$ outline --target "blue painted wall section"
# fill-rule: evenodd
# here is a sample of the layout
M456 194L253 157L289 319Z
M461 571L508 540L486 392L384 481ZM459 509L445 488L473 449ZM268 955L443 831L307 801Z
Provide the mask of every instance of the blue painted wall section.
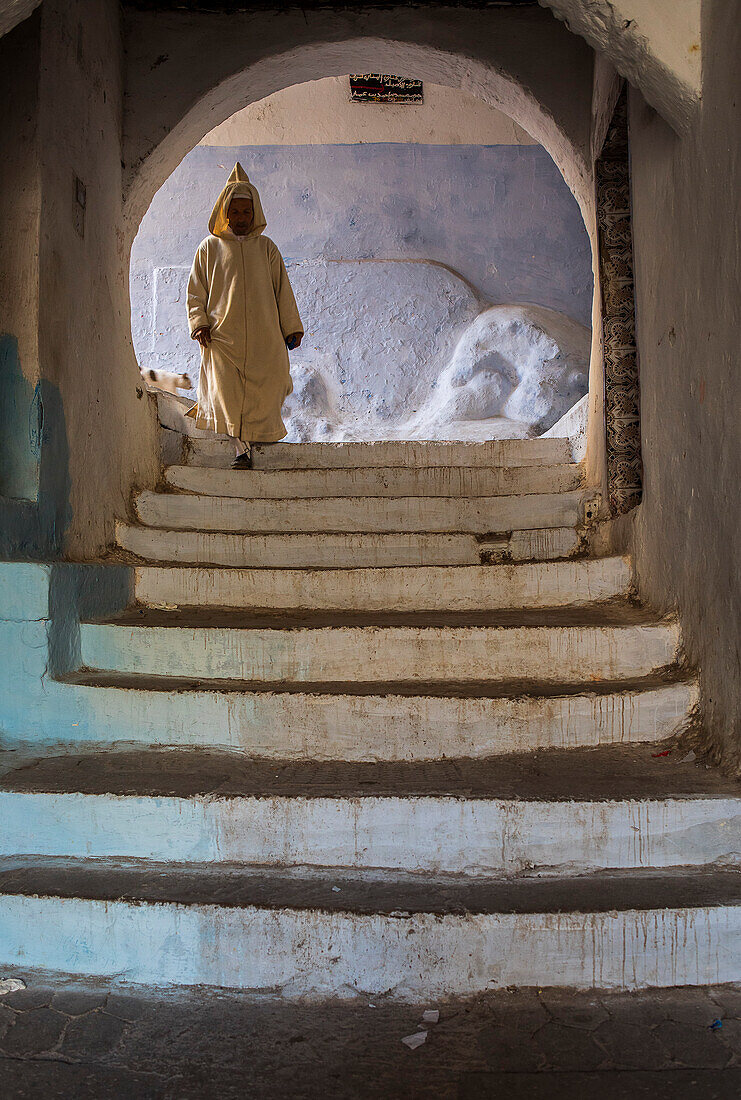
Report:
M20 372L15 339L6 334L0 337L0 416L3 420L0 441L0 558L19 559L56 558L62 554L65 534L71 518L69 462L69 452L62 399L57 387L43 378L33 387Z
M133 598L132 571L126 566L57 563L51 566L49 578L49 671L55 677L64 676L78 669L80 664L79 622L108 617L129 606Z
M109 720L105 715L110 706L105 693L64 680L80 669L79 621L107 617L129 605L132 593L131 569L127 566L87 565L64 563L1 562L0 567L0 665L0 744L3 748L38 747L77 741L92 742L98 737L105 741L106 729L112 730L118 740L127 740L127 709L115 709Z
M492 303L527 302L558 310L587 326L591 324L592 284L591 249L579 208L552 159L541 146L449 146L381 143L377 144L240 147L196 147L182 162L156 195L141 225L132 253L132 274L143 279L154 267L190 264L198 244L207 233L208 214L235 161L240 160L260 190L268 222L267 234L293 259L430 259L449 265L474 286L481 297ZM134 331L151 324L142 287L132 286Z

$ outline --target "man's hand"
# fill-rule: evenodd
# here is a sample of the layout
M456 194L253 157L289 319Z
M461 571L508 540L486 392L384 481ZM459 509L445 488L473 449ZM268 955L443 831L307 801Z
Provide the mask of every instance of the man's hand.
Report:
M303 340L303 333L294 333L286 337L286 344L289 350L294 350L298 348Z
M207 348L211 341L211 331L209 326L204 326L194 331L192 335L192 339L196 340L202 348Z

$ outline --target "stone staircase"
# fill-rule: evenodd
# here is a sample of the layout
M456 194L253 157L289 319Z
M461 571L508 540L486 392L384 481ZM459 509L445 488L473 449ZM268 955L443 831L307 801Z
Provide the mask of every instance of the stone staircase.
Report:
M515 985L607 987L714 983L741 979L741 876L737 870L741 794L737 785L661 744L684 726L697 702L697 685L682 663L678 625L655 617L632 598L629 560L590 556L589 493L564 439L460 443L305 444L256 447L253 471L232 472L225 442L193 438L179 441L179 462L165 470L163 491L138 495L135 522L118 525L119 547L131 563L131 597L110 616L82 618L76 665L55 687L95 720L95 731L45 754L6 759L0 778L0 953L4 962L156 983L225 985L297 996L362 993L422 998Z
M255 449L254 468L246 484L243 473L221 468L234 458L228 444L191 438L186 454L188 464L168 467L165 476L167 487L180 492L142 493L135 504L141 525L119 524L119 545L149 560L227 565L237 567L322 568L473 565L488 560L522 560L567 558L578 552L583 489L581 467L571 462L567 439L492 442L487 444L430 444L408 443L277 445Z

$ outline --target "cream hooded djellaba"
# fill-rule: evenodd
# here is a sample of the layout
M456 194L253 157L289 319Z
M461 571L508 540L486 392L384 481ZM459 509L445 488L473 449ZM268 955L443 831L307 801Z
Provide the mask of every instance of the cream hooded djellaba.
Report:
M204 325L211 328L211 343L201 350L201 367L197 404L188 412L199 428L231 436L246 442L275 442L287 434L280 412L285 399L292 391L286 336L304 331L282 257L275 243L263 235L266 224L258 192L238 162L219 197L209 220L210 235L198 246L188 283L187 308L191 336ZM251 229L245 237L236 237L229 228L227 214L231 198L252 196L254 217Z

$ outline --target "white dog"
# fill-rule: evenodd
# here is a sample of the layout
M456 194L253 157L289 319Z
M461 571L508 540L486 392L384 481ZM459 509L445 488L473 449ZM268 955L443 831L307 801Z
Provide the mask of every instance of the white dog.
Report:
M189 390L193 387L190 377L186 374L180 374L152 369L146 370L141 369L140 373L142 378L149 387L155 388L175 395L178 390Z

